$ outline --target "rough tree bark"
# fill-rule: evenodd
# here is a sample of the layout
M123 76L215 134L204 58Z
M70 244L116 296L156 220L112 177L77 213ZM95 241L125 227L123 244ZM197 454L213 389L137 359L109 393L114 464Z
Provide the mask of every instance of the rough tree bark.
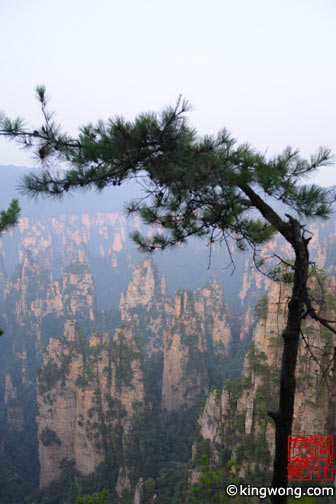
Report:
M272 487L288 487L288 474L287 467L288 455L287 451L288 443L288 437L292 432L292 426L294 411L294 406L296 383L295 373L300 337L300 332L302 320L305 310L305 303L307 286L309 262L309 256L308 247L309 239L305 238L299 222L291 217L290 221L292 229L292 239L291 243L295 252L294 275L294 281L292 295L288 305L287 325L282 334L284 342L280 381L279 408L278 412L269 414L275 420L275 454L273 472ZM287 502L287 496L272 496L272 504L283 504Z

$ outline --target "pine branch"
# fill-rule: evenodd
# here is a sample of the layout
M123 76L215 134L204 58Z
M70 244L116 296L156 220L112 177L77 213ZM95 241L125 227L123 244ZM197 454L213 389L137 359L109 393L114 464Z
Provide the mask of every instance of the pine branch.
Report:
M336 320L330 320L323 317L318 314L312 305L309 297L307 293L306 294L304 300L304 301L306 305L307 312L310 316L311 318L315 320L335 334L336 334L336 328L332 327L333 326L329 325L333 323L336 324Z
M18 220L21 209L18 204L18 200L14 199L13 199L10 204L7 210L2 210L0 213L0 234L5 231L8 230L17 224L17 220Z

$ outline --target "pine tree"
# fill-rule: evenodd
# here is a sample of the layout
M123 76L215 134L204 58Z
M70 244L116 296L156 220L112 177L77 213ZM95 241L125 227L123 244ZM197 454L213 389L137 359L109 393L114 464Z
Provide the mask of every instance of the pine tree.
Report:
M120 185L130 179L138 180L142 186L145 197L128 204L128 213L138 213L145 223L158 227L159 231L150 238L144 238L139 232L133 233L133 239L143 251L150 251L175 246L194 236L204 238L210 246L216 243L224 244L230 254L230 242L235 242L240 251L250 247L256 252L259 245L268 241L277 232L292 246L295 260L287 266L293 270L293 291L288 307L287 325L282 335L284 342L280 383L279 410L269 414L275 422L276 444L272 485L276 487L287 487L287 442L292 427L295 392L295 372L302 320L309 315L335 333L331 322L324 319L316 311L309 296L307 285L309 265L309 242L311 238L304 222L309 218L328 219L334 199L332 192L314 185L299 185L303 180L331 161L331 152L324 147L308 161L300 158L298 151L288 148L281 154L270 159L254 150L248 144L238 145L224 129L215 138L208 136L199 139L195 130L189 127L185 115L188 109L187 102L179 100L175 108L168 108L159 116L152 113L142 114L131 123L120 117L112 118L106 123L90 124L81 128L78 138L73 138L63 133L47 109L47 100L44 87L40 86L37 91L44 117L44 124L37 130L27 130L20 119L13 120L3 117L0 126L0 134L16 140L27 148L33 149L46 168L39 174L29 174L23 178L22 190L32 196L62 197L65 193L92 186L101 189L110 185ZM71 167L63 174L55 176L49 168L53 162L66 162ZM283 216L272 207L279 202L291 212ZM286 502L286 497L275 496L272 501L278 504Z

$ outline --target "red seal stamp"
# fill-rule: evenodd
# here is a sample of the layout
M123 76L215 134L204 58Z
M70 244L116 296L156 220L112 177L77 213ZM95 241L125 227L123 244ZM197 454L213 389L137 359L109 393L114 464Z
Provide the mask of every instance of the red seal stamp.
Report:
M333 435L290 435L288 438L288 470L289 480L297 480L328 481L333 480Z

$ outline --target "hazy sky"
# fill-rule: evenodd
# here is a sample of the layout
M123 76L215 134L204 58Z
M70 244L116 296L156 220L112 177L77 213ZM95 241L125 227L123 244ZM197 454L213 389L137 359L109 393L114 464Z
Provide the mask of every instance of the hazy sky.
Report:
M235 137L273 155L288 145L297 146L306 157L321 145L327 145L336 153L335 123L336 119L336 68L335 61L336 39L336 0L95 0L0 0L0 108L12 117L19 115L27 119L28 123L38 125L40 120L39 106L34 97L34 87L43 82L52 99L51 107L66 130L75 134L80 124L121 114L130 118L143 111L159 111L168 104L174 104L180 94L189 99L193 107L189 121L202 133L213 133L226 126ZM33 166L31 155L0 139L0 164L17 164ZM314 181L323 185L336 185L335 167L325 169Z

